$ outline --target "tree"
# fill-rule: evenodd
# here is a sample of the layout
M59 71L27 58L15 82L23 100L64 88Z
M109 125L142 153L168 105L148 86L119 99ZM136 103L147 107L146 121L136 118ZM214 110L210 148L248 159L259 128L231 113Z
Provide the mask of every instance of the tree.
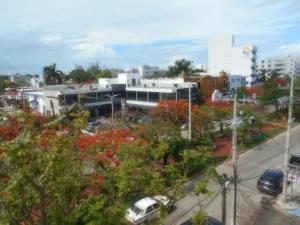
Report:
M178 163L181 168L183 172L183 176L186 177L195 169L201 167L205 166L208 162L210 158L210 154L208 153L206 149L200 148L196 149L187 149L185 150L180 153L181 159Z
M101 73L101 70L98 62L92 62L94 63L90 63L90 65L87 69L87 71L92 77L96 77L96 76L100 71Z
M193 216L192 217L192 224L195 225L206 225L207 223L207 219L208 217L206 213L200 210L196 212L195 212Z
M169 66L167 72L167 77L176 77L182 72L183 72L188 75L192 72L192 61L186 60L187 59L176 60L173 66Z
M62 71L58 70L56 70L56 65L54 62L54 64L47 66L46 65L43 69L43 73L46 85L50 85L61 84L64 75Z
M215 102L209 102L208 105L212 110L214 119L215 120L219 122L220 128L221 133L223 133L224 128L223 127L224 120L228 118L232 115L233 107L231 103L227 101L219 101Z
M4 76L0 75L0 94L2 94L6 88L15 88L17 85L13 82L11 82L8 76Z
M77 83L81 83L85 81L92 80L93 80L96 78L92 76L91 73L86 71L83 67L79 66L78 65L75 69L70 72L68 76L74 81Z
M96 73L96 79L103 78L112 78L112 74L110 70L104 70L100 71L97 75Z
M204 105L200 107L197 106L193 107L192 114L192 119L193 123L192 125L193 127L193 131L196 136L200 137L205 133L207 134L213 127L213 114L209 107L206 105Z
M149 115L154 118L160 118L160 119L165 121L169 120L173 122L178 124L182 124L186 122L187 121L188 109L188 102L185 100L178 100L180 101L164 99L159 102L159 104L150 111Z

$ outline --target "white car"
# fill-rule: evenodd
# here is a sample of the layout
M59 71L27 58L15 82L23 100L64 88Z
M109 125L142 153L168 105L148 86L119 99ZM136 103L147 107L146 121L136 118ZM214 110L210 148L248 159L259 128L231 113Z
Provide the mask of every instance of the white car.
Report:
M170 199L168 197L159 195L160 196L150 197L146 197L136 202L132 207L127 210L127 213L125 217L129 222L136 225L139 224L144 223L144 222L153 220L157 218L158 210L162 205L167 205L170 203Z

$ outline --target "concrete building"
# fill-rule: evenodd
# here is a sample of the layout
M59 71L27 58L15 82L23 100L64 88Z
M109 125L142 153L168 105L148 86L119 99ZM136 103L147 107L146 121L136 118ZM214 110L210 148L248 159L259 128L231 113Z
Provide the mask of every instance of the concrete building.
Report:
M245 77L245 85L250 86L254 85L256 81L257 73L256 56L257 50L256 46L252 45L236 46L235 47L234 36L225 36L219 37L210 38L208 42L208 74L217 74L221 71L225 71L228 75L240 75Z
M138 85L134 86L126 86L126 104L130 107L141 108L145 109L153 107L158 105L159 101L163 99L176 100L176 101L182 99L189 100L189 87L191 87L191 101L194 103L199 103L199 93L198 88L196 83L184 82L184 78L166 79L162 78L160 79L141 79Z
M295 56L288 55L284 56L280 56L269 58L264 59L260 61L259 68L260 70L273 71L275 70L279 72L280 74L285 75L291 75L300 76L300 56Z
M228 92L229 90L229 76L224 72L220 72L218 76L205 75L201 76L193 77L184 77L184 80L188 82L193 82L197 83L198 87L198 89L204 101L205 99L211 98L214 91L217 90L224 94Z
M97 84L90 84L79 87L79 85L53 85L45 86L43 91L44 97L45 114L52 114L52 109L55 114L59 114L61 110L65 107L71 106L72 104L80 102L83 105L87 107L90 112L90 116L94 117L105 114L110 113L111 107L111 103L110 99L105 95L112 94L112 86L105 87L101 87ZM120 108L120 99L115 99L114 103L116 109Z
M43 91L28 91L23 93L23 98L27 100L29 104L30 108L37 111L42 114L45 114L46 112L45 106L44 103L44 95Z
M230 75L229 78L229 91L234 91L244 86L245 86L246 82L246 78L244 76L238 75Z
M143 65L139 67L139 73L143 76L141 77L146 78L156 75L163 75L165 73L164 70L163 70L158 67L146 65Z
M191 85L192 97L192 101L195 103L199 102L199 95L198 88L196 83L189 83L185 82L183 78L165 79L166 78L154 79L143 79L142 74L132 73L122 73L118 74L118 78L114 79L115 78L106 79L108 78L100 78L99 81L100 86L111 86L114 91L114 86L119 85L124 85L124 98L126 103L128 107L145 109L153 107L157 105L160 100L165 99L171 99L175 100L184 99L188 99L189 85ZM120 88L119 92L123 97L123 93Z

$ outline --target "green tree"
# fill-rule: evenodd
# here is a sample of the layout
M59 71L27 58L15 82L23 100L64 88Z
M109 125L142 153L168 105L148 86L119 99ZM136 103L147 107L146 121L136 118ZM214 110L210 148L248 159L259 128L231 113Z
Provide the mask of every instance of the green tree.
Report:
M4 92L5 88L13 88L17 86L14 82L11 82L8 76L6 76L0 75L0 94L2 94Z
M192 217L192 224L195 225L206 225L207 223L207 218L208 218L206 213L200 210L195 213L194 214Z
M61 84L64 75L62 71L56 69L56 65L54 62L54 64L47 66L46 65L43 69L43 73L45 82L46 85L50 85Z
M169 77L176 77L182 72L183 72L188 75L190 75L192 71L192 61L186 60L187 59L176 60L173 66L169 66L167 72L166 76Z
M101 69L98 62L92 62L94 63L90 63L90 65L87 69L87 71L91 76L95 78L98 73L101 72Z
M112 78L112 74L110 70L103 70L96 75L96 79L103 78Z
M193 125L192 123L193 132L196 138L200 137L204 134L206 134L210 132L213 127L213 113L211 109L206 105L202 105L204 106L194 108L192 113L192 117Z
M92 80L95 79L91 74L90 72L86 71L83 67L79 66L78 65L75 69L70 72L68 76L74 81L77 83L81 83L88 80Z

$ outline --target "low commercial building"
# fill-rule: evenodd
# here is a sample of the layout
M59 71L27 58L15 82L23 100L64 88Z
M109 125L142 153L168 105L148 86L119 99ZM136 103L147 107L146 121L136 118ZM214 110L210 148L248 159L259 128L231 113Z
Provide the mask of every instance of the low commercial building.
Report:
M160 78L162 79L141 79L138 85L132 86L134 85L126 85L126 104L130 107L134 107L146 109L152 107L157 106L159 101L163 99L176 100L184 99L188 101L189 99L189 88L191 88L191 99L192 103L199 103L199 93L198 88L196 83L184 82L184 78L166 79Z
M81 104L87 107L90 112L90 117L95 117L106 114L111 112L111 99L106 95L113 94L112 87L101 87L97 84L92 84L88 85L84 85L80 87L79 85L55 85L45 86L43 91L44 97L45 113L50 114L59 114L61 110L76 103ZM115 99L114 103L116 109L120 108L120 99Z

